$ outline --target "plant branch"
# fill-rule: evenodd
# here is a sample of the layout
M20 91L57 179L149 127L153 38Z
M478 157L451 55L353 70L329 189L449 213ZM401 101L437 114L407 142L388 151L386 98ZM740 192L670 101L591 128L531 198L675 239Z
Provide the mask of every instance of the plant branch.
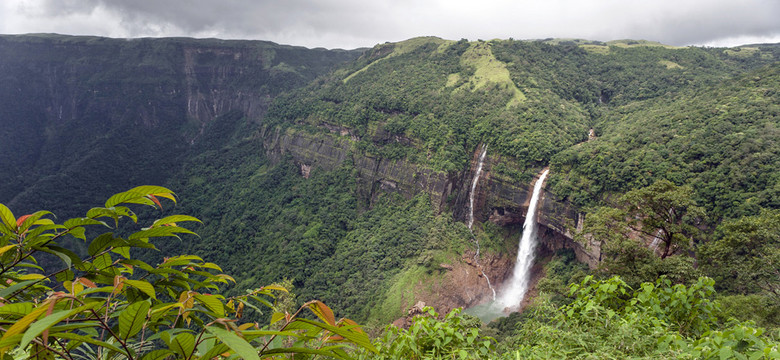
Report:
M129 360L133 360L134 359L131 352L126 343L122 341L120 337L109 327L107 323L103 321L103 320L97 313L94 309L90 309L93 314L98 320L102 325L103 329L107 330L110 334L113 337L118 341L125 350L127 354L127 356Z

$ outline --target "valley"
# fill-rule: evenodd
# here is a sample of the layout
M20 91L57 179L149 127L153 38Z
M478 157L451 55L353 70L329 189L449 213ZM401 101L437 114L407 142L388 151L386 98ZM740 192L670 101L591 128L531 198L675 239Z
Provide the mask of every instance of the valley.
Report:
M780 45L766 44L734 49L666 46L634 41L537 40L456 41L425 37L356 50L309 49L258 41L226 41L214 39L115 39L42 34L0 36L0 74L0 168L4 169L0 201L19 215L45 208L64 218L76 216L115 193L140 185L162 185L177 193L176 208L137 212L141 220L175 212L199 218L204 223L190 227L197 235L155 242L156 250L138 249L138 257L151 264L182 254L194 254L218 265L237 281L222 288L229 297L272 283L286 283L297 299L318 299L332 307L336 316L357 320L374 336L387 325L399 321L420 301L444 315L456 308L471 308L498 299L507 307L531 309L478 327L512 349L555 313L551 308L578 306L569 284L589 285L619 274L624 297L647 282L706 287L699 276L710 276L728 315L775 331L780 325L777 270L780 192ZM526 248L526 283L511 302L503 297L512 278L525 219L533 217L539 244ZM538 348L525 350L563 348L536 334ZM71 250L85 255L88 244L72 240ZM536 182L540 185L537 202L532 200ZM117 230L141 229L130 223ZM617 357L631 353L608 349ZM253 319L264 321L268 314L256 314ZM43 266L60 260L41 259Z

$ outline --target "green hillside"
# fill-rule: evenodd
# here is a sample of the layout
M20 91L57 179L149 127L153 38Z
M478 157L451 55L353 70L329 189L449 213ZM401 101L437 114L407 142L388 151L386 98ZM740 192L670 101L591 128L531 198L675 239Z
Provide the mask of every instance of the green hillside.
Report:
M156 242L158 250L139 250L139 258L152 264L180 254L196 254L237 279L221 291L231 297L276 281L291 285L298 299L321 299L341 315L365 323L375 336L422 298L448 310L486 296L484 275L502 282L515 257L530 184L543 167L551 168L540 221L545 239L538 250L536 300L522 315L512 315L479 330L500 340L489 347L491 356L544 358L596 353L609 357L668 358L702 355L709 342L763 326L775 333L759 338L771 345L780 324L777 236L780 205L780 46L754 45L737 48L679 48L638 40L604 42L568 39L461 41L424 37L352 51L298 48L265 42L180 39L114 39L49 35L0 36L0 76L0 167L5 175L0 187L0 200L18 215L45 208L61 216L75 216L114 193L142 184L161 184L175 191L181 202L168 212L189 214L204 221L193 228L200 236ZM465 224L476 159L482 145L488 146L485 175L477 190L473 236ZM476 319L444 320L467 333L481 326ZM686 323L676 306L692 306L697 320ZM590 269L576 260L584 252L596 256ZM70 244L79 255L87 251L83 243ZM267 320L268 314L251 313L250 320ZM161 215L141 210L141 220ZM760 348L757 340L736 350ZM44 267L60 260L41 257ZM567 285L581 283L570 294Z

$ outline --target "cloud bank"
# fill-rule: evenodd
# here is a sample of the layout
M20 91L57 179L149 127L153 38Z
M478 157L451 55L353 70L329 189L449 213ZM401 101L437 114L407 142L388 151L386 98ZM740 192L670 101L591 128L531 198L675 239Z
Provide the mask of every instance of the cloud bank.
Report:
M617 0L484 0L480 2L457 0L373 0L219 0L3 0L0 6L0 33L49 32L117 37L149 37L178 36L259 39L310 47L347 48L364 47L387 41L397 41L417 36L437 36L449 39L483 39L504 38L529 39L555 37L607 40L630 38L652 40L672 45L694 45L727 46L757 42L780 42L780 1L770 0L663 0L645 1Z

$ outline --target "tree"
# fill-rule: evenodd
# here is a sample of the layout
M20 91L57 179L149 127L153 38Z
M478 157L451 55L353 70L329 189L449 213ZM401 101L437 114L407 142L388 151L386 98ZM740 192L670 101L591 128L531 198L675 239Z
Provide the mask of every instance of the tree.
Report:
M780 210L773 210L763 209L759 215L749 216L723 222L716 230L716 240L705 245L701 251L700 260L702 267L715 276L720 285L732 291L742 294L748 294L762 291L774 298L776 303L780 301Z
M177 224L200 220L186 215L170 215L154 221L147 227L126 236L118 235L120 220L138 221L138 216L127 206L137 204L162 209L161 199L176 202L176 196L168 189L156 186L141 186L109 197L104 207L92 208L82 217L55 223L50 212L40 211L16 218L9 208L0 204L0 341L0 352L5 358L10 354L42 359L73 359L85 357L139 359L209 359L235 357L254 359L274 357L279 354L320 355L337 358L348 358L347 352L352 346L376 351L357 324L348 319L336 320L331 309L318 300L308 301L294 313L280 312L273 302L276 292L287 292L277 284L247 291L244 295L227 298L219 294L219 285L234 280L217 266L193 255L169 257L155 267L131 257L131 250L135 248L156 249L151 240L195 233ZM47 252L61 258L65 267L54 272L38 266L35 256ZM270 325L241 321L245 311L260 311L261 306L272 310ZM87 242L88 255L84 258L57 244L68 236ZM113 227L114 231L88 238L86 227ZM307 319L300 316L306 310L311 311L320 321Z
M595 219L591 220L589 228L597 231L599 235L606 236L604 230L619 228L624 225L634 231L664 243L664 247L661 258L666 258L674 252L675 248L682 249L692 242L699 232L697 227L704 215L704 210L696 204L692 197L692 189L688 186L677 186L667 180L660 180L649 186L630 191L621 196L615 209L601 209L595 213Z
M699 223L704 215L704 209L697 206L692 197L692 189L688 186L677 186L667 180L659 180L650 186L630 191L621 197L621 201L631 219L628 224L634 230L649 236L660 239L664 244L664 250L661 257L665 258L670 255L674 246L685 248L699 232L695 225Z

